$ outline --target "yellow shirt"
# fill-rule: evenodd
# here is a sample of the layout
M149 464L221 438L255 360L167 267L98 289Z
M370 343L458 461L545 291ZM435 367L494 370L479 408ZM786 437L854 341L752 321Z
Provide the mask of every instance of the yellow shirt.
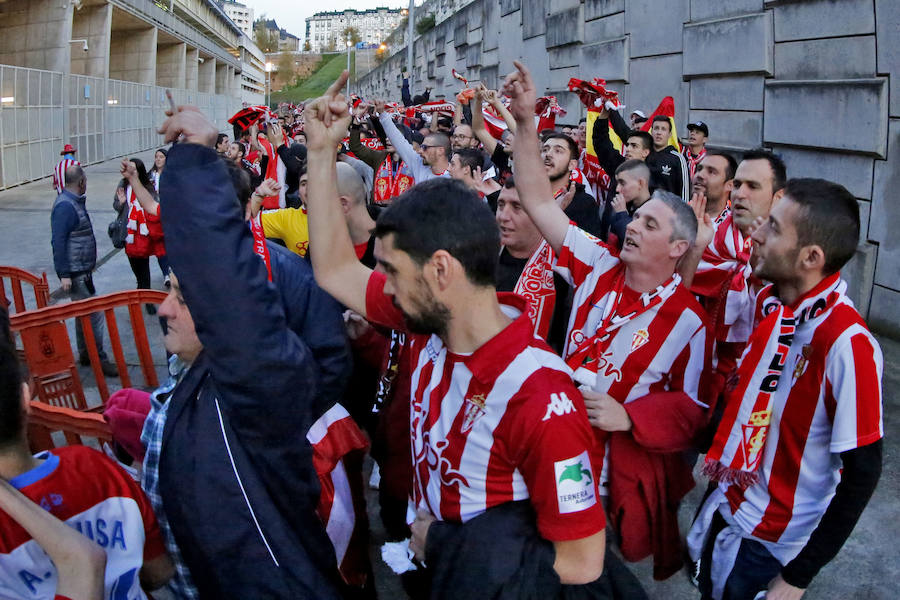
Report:
M306 257L309 242L308 223L308 217L302 209L294 208L287 208L260 213L265 237L270 238L277 238L283 240L287 248L302 257Z

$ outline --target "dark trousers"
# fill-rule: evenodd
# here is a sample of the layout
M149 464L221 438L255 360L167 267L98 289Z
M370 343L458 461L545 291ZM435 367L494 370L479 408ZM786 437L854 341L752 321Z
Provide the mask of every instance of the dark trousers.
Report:
M138 289L151 289L150 261L149 257L133 257L129 256L128 260L136 279ZM164 276L168 275L168 263L166 255L157 256L157 260L161 271Z
M73 300L80 300L93 297L96 293L91 273L72 274L71 279L71 287L68 295ZM105 333L105 321L103 312L97 312L90 315L91 327L94 335L97 351L102 362L108 359L103 347L103 341ZM80 318L75 320L76 345L80 357L88 355L83 331Z
M723 594L723 600L753 600L759 592L766 590L770 581L781 572L782 565L768 550L763 544L755 540L743 538L735 562L726 582ZM701 570L699 574L699 585L703 600L712 600L712 584L710 576L710 570L715 538L726 525L724 519L717 512L713 520L701 558Z

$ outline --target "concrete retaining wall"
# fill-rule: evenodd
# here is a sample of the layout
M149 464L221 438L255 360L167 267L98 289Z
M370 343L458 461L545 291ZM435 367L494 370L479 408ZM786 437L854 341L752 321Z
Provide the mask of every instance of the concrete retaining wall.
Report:
M825 177L844 184L859 200L862 220L861 245L856 259L844 270L855 301L875 329L900 337L900 235L900 204L895 195L900 186L900 2L894 0L575 0L474 0L415 40L413 94L429 85L433 98L452 98L460 89L450 72L453 67L473 82L496 87L512 68L512 59L522 59L533 71L542 93L554 94L569 112L564 121L575 124L585 112L578 99L564 89L569 78L605 77L629 106L651 112L664 95L674 96L679 133L689 120L703 119L710 127L710 145L738 151L760 145L771 147L785 158L789 176ZM406 48L398 48L393 56L353 85L365 97L400 98L400 69L406 65Z

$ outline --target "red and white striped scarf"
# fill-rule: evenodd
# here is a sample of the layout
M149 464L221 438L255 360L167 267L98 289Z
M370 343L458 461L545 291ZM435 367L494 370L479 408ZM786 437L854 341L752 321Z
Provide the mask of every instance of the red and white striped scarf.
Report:
M757 313L762 319L752 334L737 371L737 386L729 392L723 417L705 461L703 470L711 479L736 484L743 488L755 483L771 421L775 392L783 374L795 331L836 304L845 294L846 284L836 272L798 300L793 306L784 306L775 294L774 286L770 285L762 290L757 299Z
M712 242L704 251L691 286L692 293L712 299L722 298L725 304L716 308L711 316L716 323L731 327L736 325L743 303L735 301L729 302L730 297L747 293L748 282L752 274L752 269L749 263L752 249L751 238L743 236L733 220L733 215L729 212L718 226ZM730 335L744 341L750 335L750 331L731 331Z
M128 209L128 214L126 244L133 244L135 241L135 236L149 236L149 230L146 221L146 215L140 203L137 199L131 185L128 185L125 192Z
M249 220L249 224L253 238L253 243L254 251L263 261L267 270L268 280L272 282L271 261L262 224L260 215L258 214Z
M271 196L264 197L262 201L262 210L272 210L286 207L285 196L285 182L286 168L275 148L264 135L260 134L258 139L260 144L265 150L268 157L268 160L264 179L273 179L282 185L279 193Z
M690 178L693 179L696 167L699 163L707 154L705 146L697 155L693 155L690 146L685 145L683 152L683 155L688 165Z
M522 271L513 292L522 296L528 301L528 314L534 325L535 334L546 340L548 336L556 301L556 292L552 267L553 267L554 255L552 249L546 239L542 242L529 259Z

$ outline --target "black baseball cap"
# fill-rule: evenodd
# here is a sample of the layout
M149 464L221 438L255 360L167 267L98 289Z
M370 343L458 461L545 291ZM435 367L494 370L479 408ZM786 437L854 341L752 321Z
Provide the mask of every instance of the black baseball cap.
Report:
M709 133L708 126L704 122L700 121L692 122L687 124L687 130L697 130L702 131L705 136L709 137Z

